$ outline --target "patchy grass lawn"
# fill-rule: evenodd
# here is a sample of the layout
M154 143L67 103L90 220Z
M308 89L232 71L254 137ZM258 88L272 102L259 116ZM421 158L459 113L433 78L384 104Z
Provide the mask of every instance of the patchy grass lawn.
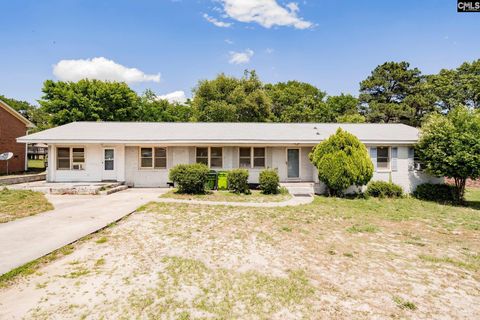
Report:
M162 198L169 198L187 200L201 200L205 201L226 202L256 202L260 203L271 202L280 202L288 200L292 197L290 194L286 193L271 195L264 194L257 190L252 190L252 193L248 195L242 194L238 194L227 191L212 191L206 194L200 195L193 195L177 193L176 189L172 189L172 190L160 196Z
M53 207L48 201L42 193L25 190L12 190L4 189L0 191L0 223L8 222L20 218L37 214L38 213L54 209Z
M317 197L312 204L298 207L266 208L233 207L162 203L150 203L119 223L75 244L72 254L61 255L15 278L11 277L0 292L0 318L99 318L190 319L360 319L379 318L477 318L480 314L480 209L448 206L411 199L341 199Z

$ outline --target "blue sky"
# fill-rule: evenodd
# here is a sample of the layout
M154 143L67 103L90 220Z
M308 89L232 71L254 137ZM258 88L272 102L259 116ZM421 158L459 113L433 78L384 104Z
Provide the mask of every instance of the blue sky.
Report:
M212 78L221 72L241 77L244 69L256 69L262 80L266 82L297 80L309 82L333 95L341 92L357 94L359 82L367 76L375 66L384 62L406 60L426 73L436 73L442 68L453 68L464 62L480 58L480 13L457 14L455 0L404 0L400 1L312 0L298 2L274 0L132 0L128 1L78 0L11 1L1 0L2 16L0 23L0 94L33 102L41 97L42 82L47 79L76 79L84 74L128 81L131 87L140 92L149 87L159 95L183 90L188 97L199 79Z

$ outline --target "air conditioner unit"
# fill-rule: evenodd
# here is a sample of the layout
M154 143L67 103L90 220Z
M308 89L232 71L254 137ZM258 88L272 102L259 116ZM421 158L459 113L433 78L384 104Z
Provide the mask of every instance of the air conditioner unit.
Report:
M83 170L84 168L84 163L74 163L72 166L73 170Z
M423 164L419 162L415 162L414 165L414 170L418 171L422 171L423 170L422 165Z

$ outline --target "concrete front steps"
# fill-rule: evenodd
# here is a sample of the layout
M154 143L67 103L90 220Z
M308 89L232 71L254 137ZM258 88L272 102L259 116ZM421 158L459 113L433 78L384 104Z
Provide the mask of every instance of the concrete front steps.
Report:
M280 183L280 186L287 188L287 189L291 195L296 196L311 196L315 195L314 182L283 182L285 183Z

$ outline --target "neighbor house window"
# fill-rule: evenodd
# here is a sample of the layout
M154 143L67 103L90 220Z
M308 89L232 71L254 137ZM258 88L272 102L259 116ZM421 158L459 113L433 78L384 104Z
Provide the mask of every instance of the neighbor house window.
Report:
M223 166L223 148L219 147L211 147L210 150L210 166L216 168L222 168Z
M208 166L209 165L208 156L209 150L208 152L208 147L204 147L200 148L197 148L196 151L196 163L200 163L204 164Z
M390 162L389 147L377 147L377 168L383 170L389 169Z
M239 148L239 167L242 168L250 168L251 166L251 149L250 147L246 148L247 147L243 147Z
M75 147L72 148L68 147L57 147L57 170L83 170L85 165L85 148Z
M57 148L57 169L60 170L70 170L70 148Z
M254 167L258 168L259 167L265 167L265 148L253 148L253 161Z
M155 148L149 147L141 147L140 150L140 168L144 168L165 169L167 167L167 163L166 148L156 147Z

